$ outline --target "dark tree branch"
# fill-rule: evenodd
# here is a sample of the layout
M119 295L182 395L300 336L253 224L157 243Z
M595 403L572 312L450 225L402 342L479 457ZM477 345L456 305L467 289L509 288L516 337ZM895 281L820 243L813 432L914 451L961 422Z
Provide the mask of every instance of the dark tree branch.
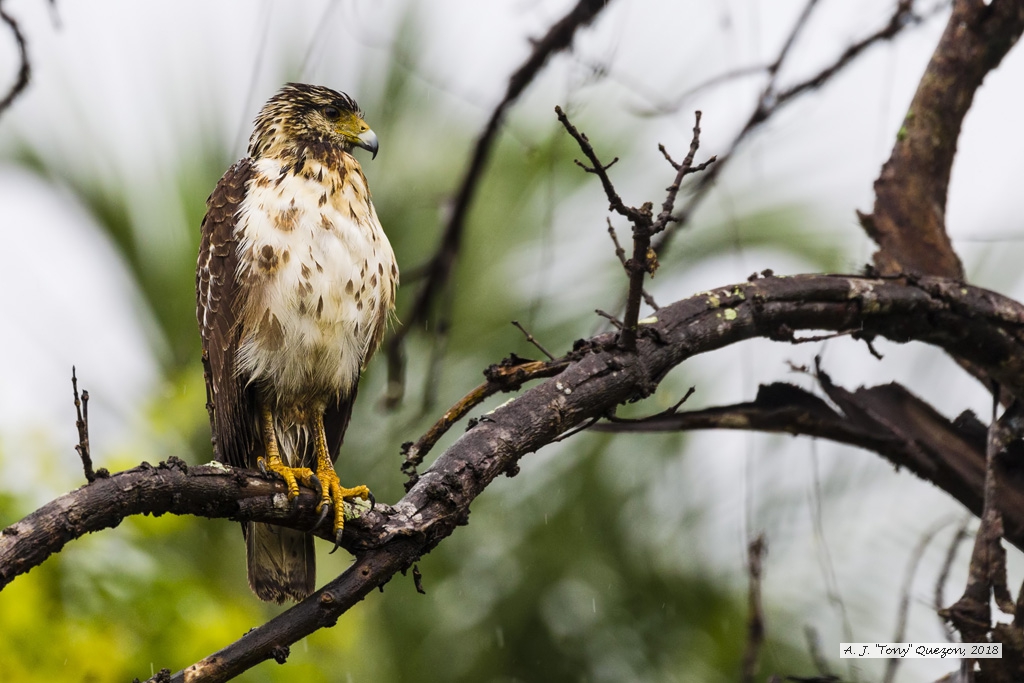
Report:
M1010 448L1019 447L1024 427L1024 414L1019 403L1014 402L997 421L994 416L987 435L983 511L970 562L967 584L962 597L947 609L940 611L942 617L948 619L960 633L964 642L988 642L991 630L991 605L992 601L1006 614L1015 615L1016 606L1007 586L1006 553L1002 540L1004 532L1003 517L1001 513L1003 486L997 473L997 460L1008 457ZM1007 681L1002 661L977 660L986 680ZM1018 632L1007 655L1018 658L1022 649ZM965 659L969 681L974 679L974 665L972 660Z
M793 385L781 383L761 386L754 402L694 411L662 413L647 419L596 425L594 430L618 432L656 432L707 429L736 429L812 436L862 448L877 453L898 467L905 468L947 492L980 517L982 513L985 475L985 427L969 412L951 422L899 384L891 384L849 391L832 384L827 374L819 370L818 376L829 398L838 406L838 410L817 396ZM1005 483L1000 503L1007 540L1024 550L1024 480L1011 465L997 463L999 474Z
M158 516L165 513L181 514L246 521L262 521L304 530L311 530L319 519L316 494L302 488L294 510L286 497L287 490L283 482L266 478L256 471L234 469L217 463L188 467L181 459L173 458L155 467L147 463L135 468L96 479L91 483L54 500L0 532L0 589L62 549L67 543L88 533L118 526L127 516L143 514ZM380 542L359 531L367 528L367 521L387 518L392 509L379 505L363 519L346 524L346 546L353 550ZM333 540L329 522L314 532L326 540Z
M875 184L876 198L872 215L860 215L862 226L880 247L874 256L874 264L882 274L913 273L963 278L963 267L950 242L945 221L945 211L951 169L963 120L984 77L996 67L1024 30L1024 4L1016 0L993 0L990 4L978 0L956 0L948 23L919 84L891 154Z
M403 342L409 330L417 328L427 320L435 300L450 278L462 241L468 212L484 174L484 168L489 158L506 113L538 75L552 56L570 47L578 29L590 25L611 0L580 0L565 16L553 25L543 37L535 42L531 54L509 79L505 95L493 111L477 141L455 197L453 208L436 251L427 264L424 281L420 288L410 311L403 316L403 324L390 339L387 346L390 385L387 400L392 406L397 404L404 389L404 378L400 373L405 369L401 358Z
M334 623L348 608L434 546L466 520L470 503L498 475L516 471L517 459L552 442L569 429L605 413L621 402L649 395L670 369L693 355L757 336L768 336L781 323L796 329L847 329L858 319L867 334L882 334L900 342L915 339L932 343L983 365L1015 392L1024 392L1024 319L1024 307L993 293L942 280L923 280L911 283L840 276L809 276L766 280L731 287L674 304L659 310L654 339L640 338L636 352L622 351L611 334L597 337L576 349L581 356L561 373L491 412L447 450L394 508L396 515L411 521L406 532L388 538L381 546L360 553L354 566L306 600L231 645L178 675L178 679L221 681L280 652L285 647L318 628Z
M1024 306L995 293L948 280L925 278L914 281L843 276L798 276L763 279L715 290L662 308L633 353L620 349L613 334L601 335L577 344L563 371L490 412L446 450L393 508L381 505L347 525L343 546L358 556L354 565L309 598L220 651L174 676L176 680L224 681L265 659L281 658L290 644L319 628L332 625L348 608L427 552L467 520L470 503L499 475L516 472L518 459L543 447L573 428L612 411L620 403L650 395L671 369L693 356L755 337L771 337L781 324L794 329L847 329L858 324L866 334L884 336L899 342L915 340L931 343L980 365L1016 395L1024 395ZM207 474L200 467L188 477L179 463L153 472L134 471L135 480L116 476L95 482L61 498L0 533L0 572L5 583L38 564L73 538L118 522L125 514L175 512L267 521L294 526L313 525L314 494L303 490L297 515L287 510L282 484L251 473ZM178 482L160 486L145 483L173 477Z
M25 38L20 29L18 22L3 9L3 0L0 0L0 18L10 29L18 48L20 64L15 81L6 94L0 101L0 116L6 111L28 86L31 75L31 68Z

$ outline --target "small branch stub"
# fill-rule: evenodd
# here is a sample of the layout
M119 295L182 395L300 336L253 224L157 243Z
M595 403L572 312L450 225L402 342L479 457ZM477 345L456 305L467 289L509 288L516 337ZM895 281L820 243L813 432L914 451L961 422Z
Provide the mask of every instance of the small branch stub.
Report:
M79 442L75 447L82 461L84 472L87 482L92 483L98 477L94 470L90 452L88 429L88 404L89 396L88 392L83 390L80 397L77 381L76 370L73 365L72 374L72 380L74 399L74 403L76 410L76 426L78 434Z

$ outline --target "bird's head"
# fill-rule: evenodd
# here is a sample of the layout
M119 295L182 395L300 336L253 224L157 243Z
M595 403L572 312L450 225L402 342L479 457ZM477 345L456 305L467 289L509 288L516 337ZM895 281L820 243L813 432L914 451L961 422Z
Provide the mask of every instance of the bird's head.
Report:
M355 101L346 94L322 86L294 83L288 83L264 105L256 119L253 133L250 139L249 155L253 158L285 153L304 146L314 150L321 147L339 147L349 153L355 146L366 149L376 156L378 145L377 136L363 119L363 115Z

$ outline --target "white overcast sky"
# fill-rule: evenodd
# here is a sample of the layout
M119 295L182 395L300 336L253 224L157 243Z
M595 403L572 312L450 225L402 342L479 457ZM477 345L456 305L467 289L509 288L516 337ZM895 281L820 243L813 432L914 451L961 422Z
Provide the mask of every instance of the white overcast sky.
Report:
M59 450L74 442L68 383L71 364L77 364L107 418L93 433L97 444L118 444L137 428L141 409L161 384L151 350L151 327L114 252L95 239L86 213L68 197L11 164L4 155L22 140L73 165L92 155L96 170L116 177L157 179L178 155L180 141L212 120L240 156L257 107L278 87L276 64L302 63L303 79L351 91L362 74L380 71L392 52L396 19L407 5L419 10L417 75L435 87L440 110L476 131L504 91L507 76L529 52L528 38L538 36L573 3L562 0L423 0L419 3L186 0L141 2L104 0L7 0L3 8L19 20L30 44L33 86L0 120L0 320L0 436L9 447L39 433ZM703 109L703 148L709 155L722 150L752 107L758 81L744 81L694 96L677 116L644 119L635 113L726 70L766 61L774 55L803 2L776 0L687 1L615 0L596 27L579 35L572 57L558 57L513 112L512 121L551 116L553 105L569 103L585 116L601 112L642 151L616 169L622 195L641 199L665 183L656 144L686 149L693 109ZM801 203L813 207L825 239L837 239L849 251L849 271L868 261L873 250L855 223L854 209L870 210L871 187L946 18L941 17L872 52L825 89L781 114L745 148L702 215ZM1019 121L1024 90L1024 52L1018 47L982 87L965 125L949 198L948 225L973 281L1021 299L1024 289L1013 264L1022 262L1024 133ZM940 354L886 346L887 364L866 360L828 369L848 386L904 379L951 416L968 406L983 414L988 404L983 392L958 371L932 372L932 365L950 365ZM907 528L886 541L893 561L880 564L877 552L847 561L848 571L891 581L901 572L908 545L944 510L955 511L941 496L906 490L906 476L843 513L856 518L870 508ZM884 24L892 2L823 0L782 78L787 82L813 72L854 40ZM790 257L744 251L679 275L673 299L741 279L756 269L799 272L804 265ZM707 357L708 366L722 370L722 400L750 399L757 382L784 378L784 360L814 356L781 348L754 365L739 350ZM747 437L710 434L693 440L717 452L734 447L756 461L761 447ZM560 223L600 225L603 218L590 202L559 209ZM17 55L6 31L0 29L0 84L13 77ZM569 230L554 237L555 255L576 253L580 238ZM898 498L908 495L936 510L923 519ZM797 483L757 470L767 486L806 486L803 474ZM798 599L803 584L797 580L777 588L785 597ZM609 77L595 82L588 64L608 66ZM808 450L795 449L795 468L807 469ZM44 261L28 258L41 243L46 248ZM715 476L726 486L733 471L725 469ZM792 552L816 552L812 540ZM871 631L864 640L888 637ZM821 577L815 564L807 576Z

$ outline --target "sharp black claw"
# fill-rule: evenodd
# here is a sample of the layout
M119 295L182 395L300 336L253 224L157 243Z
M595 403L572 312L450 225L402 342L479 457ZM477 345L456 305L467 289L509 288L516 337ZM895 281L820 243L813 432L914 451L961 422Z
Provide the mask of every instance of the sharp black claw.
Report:
M336 534L334 547L332 549L329 554L332 554L340 547L340 543L342 539L343 530L338 530Z
M267 476L268 472L264 461L261 457L257 462L258 467L261 472L263 476Z
M371 493L373 492L368 492L368 499L370 503L370 508L371 512L375 507L376 503L375 496Z
M315 486L315 490L318 498L323 496L323 490L322 485L316 474L310 474L310 482Z
M316 522L313 526L314 529L318 527L327 517L330 512L330 504L323 504L320 515Z

